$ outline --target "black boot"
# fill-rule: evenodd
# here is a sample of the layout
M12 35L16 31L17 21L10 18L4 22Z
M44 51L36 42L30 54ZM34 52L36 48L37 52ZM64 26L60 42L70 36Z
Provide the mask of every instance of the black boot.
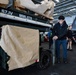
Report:
M63 58L63 63L67 64L68 62L67 58Z
M61 62L60 58L57 58L57 63L60 64Z

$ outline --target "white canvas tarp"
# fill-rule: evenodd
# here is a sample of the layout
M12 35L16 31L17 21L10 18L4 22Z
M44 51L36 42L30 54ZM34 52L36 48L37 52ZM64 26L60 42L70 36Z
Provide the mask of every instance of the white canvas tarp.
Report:
M44 14L48 17L52 17L53 16L54 8L54 2L51 0L47 1L49 0L44 0L40 3L42 4L34 4L32 0L16 0L16 7L20 7L29 9L37 13L41 14L45 15Z
M32 64L38 59L39 59L39 31L38 30L26 28L14 26L6 25L2 27L2 34L0 42L0 44L3 50L10 56L10 60L8 62L9 66L9 70L12 70L18 68L25 67Z
M0 4L5 4L5 5L9 3L9 0L0 0Z

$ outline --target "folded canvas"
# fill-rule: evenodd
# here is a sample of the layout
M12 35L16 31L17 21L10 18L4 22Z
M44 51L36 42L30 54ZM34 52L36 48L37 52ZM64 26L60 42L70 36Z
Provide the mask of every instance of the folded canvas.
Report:
M10 56L10 60L8 61L9 69L10 70L16 69L19 68L25 67L32 64L36 62L37 59L39 59L39 31L34 29L20 27L8 25L6 25L2 27L2 34L0 42L0 45L5 52Z

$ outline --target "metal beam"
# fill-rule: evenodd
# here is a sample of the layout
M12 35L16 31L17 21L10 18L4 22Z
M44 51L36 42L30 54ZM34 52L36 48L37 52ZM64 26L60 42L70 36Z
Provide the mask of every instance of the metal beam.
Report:
M70 11L70 10L75 8L76 10L76 6L74 6L70 7L72 6L69 7L65 9L63 8L56 11L54 12L56 13L68 11Z
M56 19L57 19L59 15L64 15L65 17L69 16L76 15L76 11L70 12L68 11L65 13L66 12L60 13L57 15L53 16L55 20Z
M61 8L61 9L68 6L73 5L75 5L76 6L73 2L68 3L66 5L66 3L60 6L55 6L55 10L57 10Z
M58 2L57 5L57 6L61 5L60 6L63 4L68 3L72 0L62 1L60 0L59 4Z

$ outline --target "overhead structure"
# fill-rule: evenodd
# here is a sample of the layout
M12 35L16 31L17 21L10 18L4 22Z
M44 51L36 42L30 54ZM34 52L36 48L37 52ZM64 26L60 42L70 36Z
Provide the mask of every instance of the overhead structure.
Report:
M58 0L53 0L56 4L55 3L54 13L54 17L55 19L58 18L59 15L64 15L65 17L69 16L76 15L76 0L59 0L59 2L56 1Z

